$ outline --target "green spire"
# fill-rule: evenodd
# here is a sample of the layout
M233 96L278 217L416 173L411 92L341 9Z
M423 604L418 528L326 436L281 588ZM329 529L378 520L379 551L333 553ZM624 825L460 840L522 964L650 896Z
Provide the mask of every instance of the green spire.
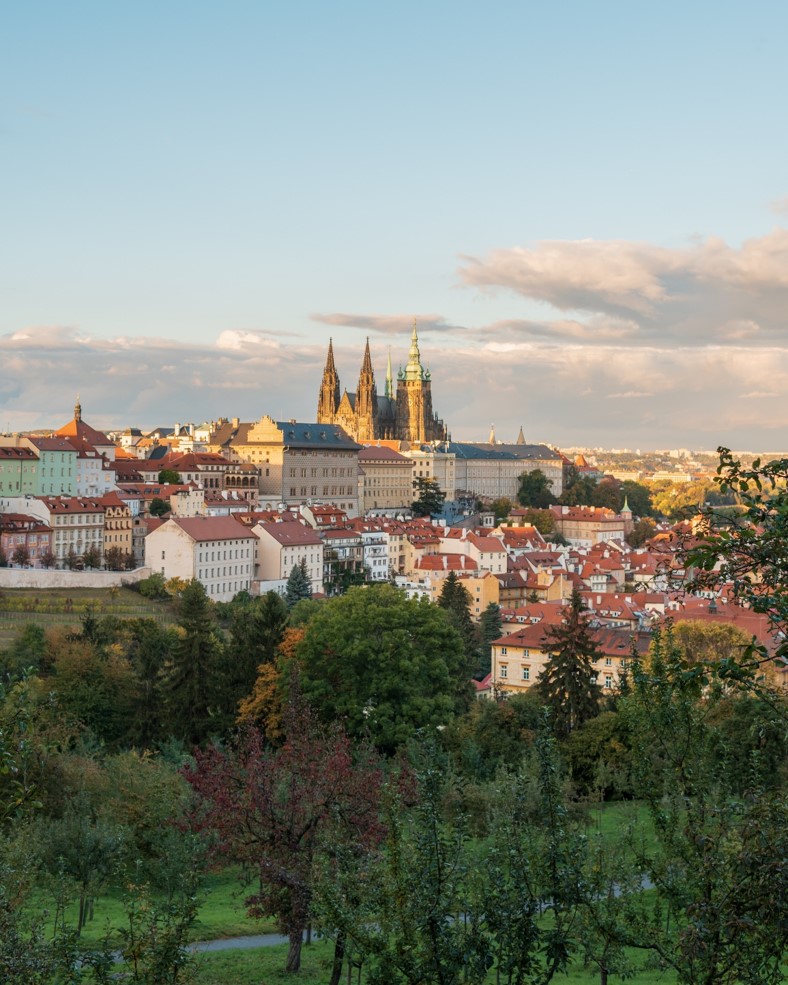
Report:
M393 398L393 379L392 374L391 351L389 346L387 368L385 382L385 396L390 399Z
M404 376L406 380L422 380L424 372L420 362L420 355L416 325L416 320L414 317L409 357Z

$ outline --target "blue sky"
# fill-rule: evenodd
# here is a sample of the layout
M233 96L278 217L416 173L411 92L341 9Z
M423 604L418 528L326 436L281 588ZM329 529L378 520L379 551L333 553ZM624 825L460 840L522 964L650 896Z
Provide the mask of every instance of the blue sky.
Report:
M395 364L407 351L409 321L419 318L423 357L433 371L434 403L458 437L514 436L522 423L529 438L565 445L788 448L788 329L788 133L785 123L787 5L780 3L315 3L31 3L8 5L0 20L0 427L16 429L67 420L77 389L90 423L105 426L265 414L312 419L328 335L334 336L342 384L354 389L367 333L381 384L389 344Z

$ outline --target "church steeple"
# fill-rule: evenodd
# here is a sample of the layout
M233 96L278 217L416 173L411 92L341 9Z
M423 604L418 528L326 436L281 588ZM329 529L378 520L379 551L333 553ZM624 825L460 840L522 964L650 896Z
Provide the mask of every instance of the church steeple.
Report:
M356 441L373 440L375 436L375 419L377 415L377 394L372 365L369 343L369 338L367 338L364 356L360 373L356 397L356 415L358 431Z
M384 393L387 398L392 399L394 395L393 386L392 366L391 361L391 350L389 346L387 365L387 369L385 381L385 388Z
M491 429L488 441L489 445L494 445L498 442L496 440L494 424L491 424Z
M521 424L518 436L516 440L516 445L522 445L526 444L525 438L522 426Z
M317 417L317 422L332 424L340 401L339 377L335 366L333 350L333 340L330 338L327 358L319 394Z
M420 362L420 354L416 324L416 320L414 317L412 334L408 362L405 369L404 376L405 380L422 380L424 372Z
M82 418L82 411L79 394L78 393L74 409L74 421L80 422Z

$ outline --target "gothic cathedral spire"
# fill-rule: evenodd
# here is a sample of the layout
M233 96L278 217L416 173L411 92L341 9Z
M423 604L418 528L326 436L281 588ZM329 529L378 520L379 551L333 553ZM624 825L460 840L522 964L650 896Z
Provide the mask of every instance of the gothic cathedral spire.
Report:
M339 377L335 366L333 350L333 340L330 338L326 363L324 371L319 395L317 419L317 423L334 423L334 419L340 400Z
M377 395L368 337L367 340L356 395L356 415L358 431L356 439L360 441L375 439L375 422L377 415Z
M391 350L389 346L387 368L385 383L385 389L384 393L386 398L393 399L394 395L393 384L392 366L391 361Z

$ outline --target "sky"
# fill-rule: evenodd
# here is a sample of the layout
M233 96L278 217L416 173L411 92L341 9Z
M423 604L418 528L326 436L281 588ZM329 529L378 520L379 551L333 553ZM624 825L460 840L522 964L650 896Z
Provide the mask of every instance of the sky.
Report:
M381 393L389 347L394 367L406 361L411 324L417 319L423 363L432 371L433 403L457 440L514 439L521 425L528 440L569 446L788 449L788 129L786 120L788 5L779 0L647 3L603 0L372 3L245 0L118 3L28 0L0 11L0 431L63 425L79 392L85 419L95 427L157 426L227 417L313 420L328 341L332 336L342 386L354 391L367 335Z

